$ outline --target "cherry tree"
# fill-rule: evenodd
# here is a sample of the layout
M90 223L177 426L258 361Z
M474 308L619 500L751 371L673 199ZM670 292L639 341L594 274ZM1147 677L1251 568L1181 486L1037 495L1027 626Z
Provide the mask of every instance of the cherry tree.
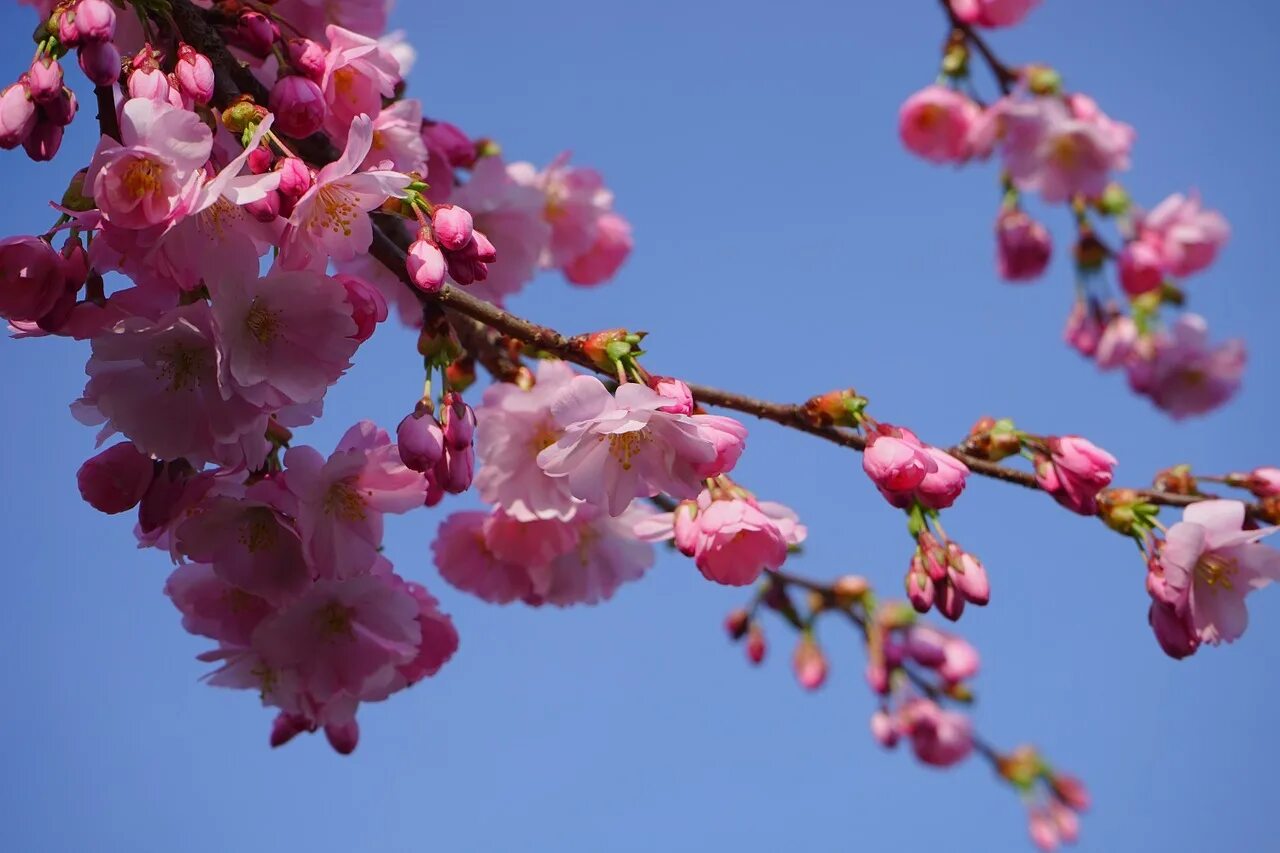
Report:
M1151 486L1113 482L1117 458L1087 438L975 413L969 434L933 444L850 387L772 401L667 375L645 368L646 334L623 327L570 335L504 309L539 271L555 270L576 287L606 286L634 249L631 227L601 172L563 156L541 166L512 159L498 143L433 115L404 85L416 53L387 23L385 0L42 0L31 62L0 95L0 146L51 161L83 101L95 106L100 140L89 162L73 163L47 230L0 240L0 314L24 347L53 335L85 343L87 383L69 409L106 446L79 468L78 489L93 510L130 516L139 544L165 552L173 565L164 588L188 632L208 639L207 683L252 692L269 709L272 747L318 731L339 754L358 748L358 708L426 682L452 660L468 627L454 622L421 579L440 589L420 557L383 550L384 520L475 491L489 509L451 511L438 526L429 554L443 584L496 605L604 606L624 585L642 581L660 547L677 550L708 583L740 588L724 629L754 665L785 644L800 688L817 691L829 678L825 645L842 642L865 650L869 737L935 768L980 759L1026 801L1030 839L1044 850L1075 841L1090 798L1084 783L1032 746L1002 747L978 732L968 716L982 655L952 626L999 598L1001 566L987 566L944 517L976 476L1006 483L1011 495L1051 500L1137 544L1155 646L1175 659L1240 638L1247 625L1246 596L1280 577L1280 553L1263 542L1280 522L1280 468L1210 474L1182 464L1155 473ZM1059 207L1076 232L1069 258L1078 294L1066 322L1065 341L1103 371L1123 372L1131 389L1174 419L1200 415L1230 402L1245 372L1244 343L1216 340L1190 305L1190 279L1209 272L1230 236L1226 218L1192 192L1136 201L1121 184L1137 133L1051 67L1002 60L987 37L1035 12L1036 0L940 0L941 53L899 110L900 142L923 161L990 170L999 190L993 241L998 276L1017 284L1058 273L1049 229L1026 212L1026 197ZM901 590L878 590L862 575L803 572L798 565L807 538L829 535L733 472L748 447L749 423L767 422L861 454L861 468L908 531ZM415 329L423 384L397 424L353 423L333 449L301 441L364 343L386 323ZM74 62L92 87L76 92L64 72Z

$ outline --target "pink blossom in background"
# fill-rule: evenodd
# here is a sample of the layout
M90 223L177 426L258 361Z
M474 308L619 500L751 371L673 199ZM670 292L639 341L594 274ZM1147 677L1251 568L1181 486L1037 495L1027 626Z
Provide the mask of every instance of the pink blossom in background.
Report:
M968 138L981 109L968 97L950 88L935 84L914 93L904 102L899 111L899 135L906 148L916 155L936 163L961 163L970 156Z
M486 279L470 286L470 293L500 305L532 280L551 239L551 227L544 218L545 196L535 184L535 174L529 169L506 166L500 157L490 156L476 161L470 180L454 192L450 201L470 211L474 219L474 226L489 238L497 252L497 261L491 265Z
M535 596L535 579L527 567L520 563L499 558L487 543L486 526L491 514L479 511L454 512L443 521L431 546L436 565L443 578L451 585L491 603L505 604ZM550 527L561 523L555 521L526 523Z
M939 767L948 767L961 761L969 755L973 747L971 723L966 716L958 712L944 710L930 700L922 698L908 700L898 711L896 717L897 727L910 742L914 753L922 763Z
M596 224L595 238L586 251L567 263L563 268L564 275L570 283L581 286L594 286L610 280L629 256L634 244L630 224L617 213L608 213L601 216Z
M428 153L422 138L422 104L416 99L402 99L376 113L372 126L373 132L370 148L362 164L363 169L376 169L389 162L392 169L402 172L416 172L427 175Z
M1149 396L1156 406L1178 419L1211 411L1231 399L1240 386L1246 359L1243 341L1234 339L1215 345L1209 341L1207 322L1198 315L1183 312L1170 328L1144 340L1136 356L1127 363L1129 383L1134 390Z
M1200 642L1215 645L1236 640L1244 633L1248 620L1245 598L1250 593L1280 579L1280 552L1259 542L1280 528L1245 529L1245 505L1239 501L1211 500L1193 504L1184 510L1182 521L1169 528L1155 564L1163 574L1163 587L1159 601L1170 606L1174 614L1194 631Z
M494 383L485 390L482 403L476 410L477 421L476 450L482 464L474 482L483 500L496 505L519 521L555 518L567 521L581 503L572 496L566 478L548 476L538 465L538 453L556 442L563 433L551 412L551 403L576 374L566 362L545 359L538 362L533 386L526 391L511 383Z
M595 376L577 376L563 387L551 405L553 417L563 431L559 440L539 453L538 464L548 476L567 478L570 494L619 516L633 499L664 492L680 499L697 495L701 480L730 469L707 469L723 456L699 422L704 416L685 416L660 411L668 400L640 383L624 383L612 395ZM726 435L717 428L716 435Z
M948 0L956 16L967 23L989 28L1006 27L1018 24L1041 0Z
M1128 157L1133 138L1132 129L1109 119L1099 111L1077 113L1060 98L1044 96L1006 104L1001 114L1003 162L1019 190L1039 192L1047 202L1064 202L1079 193L1092 198L1101 194L1114 171L1128 168ZM1081 110L1093 102L1082 99L1071 102Z
M1224 217L1216 211L1203 209L1198 195L1173 194L1136 221L1136 229L1141 240L1152 247L1169 273L1176 276L1185 277L1201 271L1211 265L1230 236L1230 228Z
M382 537L384 513L403 513L424 505L428 485L422 475L405 467L387 433L366 420L350 428L327 461L313 447L292 446L285 455L285 484L299 501L298 520L309 561L319 576L340 578L366 571L375 562Z

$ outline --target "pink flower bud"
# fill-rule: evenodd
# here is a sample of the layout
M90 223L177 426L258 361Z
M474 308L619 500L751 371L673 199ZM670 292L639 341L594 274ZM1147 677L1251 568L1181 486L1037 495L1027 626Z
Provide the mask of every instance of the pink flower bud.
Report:
M283 746L299 734L308 731L314 731L314 727L302 716L280 711L273 723L269 741L272 748Z
M1063 506L1079 514L1092 515L1097 513L1097 495L1110 485L1117 460L1111 454L1079 436L1050 437L1048 444L1051 456L1047 458L1043 456L1036 460L1036 477L1041 487Z
M793 667L796 678L801 687L807 690L816 690L824 684L828 673L828 666L827 661L821 649L811 635L804 633L796 649L793 659Z
M694 409L694 401L692 393L687 384L677 378L658 376L651 376L648 384L657 393L671 401L668 405L663 406L658 410L674 414L691 415Z
M1093 357L1096 352L1102 332L1102 325L1099 308L1089 300L1077 299L1068 318L1064 333L1064 340L1085 357Z
M779 569L787 557L787 543L778 526L750 500L713 500L696 517L697 530L695 556L696 567L708 579L721 584L741 586L753 583L763 571Z
M196 103L207 104L213 97L215 85L215 76L212 64L208 57L198 52L188 44L181 44L178 50L179 60L174 71L182 91Z
M74 8L74 25L82 43L108 43L115 35L116 16L113 6L105 0L81 0Z
M266 193L262 198L244 205L244 210L260 222L267 223L273 222L279 217L281 208L281 199L279 193L275 191Z
M326 737L333 749L340 754L345 755L351 754L358 744L359 734L358 724L354 718L344 723L329 723L324 729Z
M745 649L748 660L754 665L759 665L763 660L766 654L767 648L764 634L758 623L753 622L748 630L747 641Z
M1260 467L1255 469L1250 473L1247 486L1256 497L1270 497L1280 495L1280 468L1272 467Z
M472 215L464 208L447 204L435 208L431 221L434 234L437 242L443 250L456 251L463 249L472 239L474 228Z
M1058 802L1050 802L1047 807L1050 816L1062 841L1068 844L1073 844L1079 839L1079 816L1069 808Z
M880 434L873 436L863 455L863 469L877 486L890 491L903 491L915 489L921 482L932 466L928 456L922 449L906 440L889 435Z
M236 28L230 35L233 42L250 54L260 57L268 56L276 39L281 36L275 24L263 14L253 11L241 12Z
M443 432L439 424L431 414L424 411L412 413L404 418L397 427L396 439L400 457L405 466L412 470L425 473L435 468L444 456L445 449Z
M50 57L43 57L35 60L31 65L27 75L28 86L31 98L38 103L50 101L60 96L63 89L63 70L61 65L57 60Z
M130 98L147 98L158 101L168 101L170 94L170 87L168 79L164 73L157 68L149 70L135 70L129 75L127 83Z
M990 586L988 577L984 567L980 561L953 543L949 543L947 547L949 562L948 577L951 585L957 588L969 602L981 606L988 603L990 596Z
M67 279L62 257L45 241L33 236L15 236L0 240L0 316L11 321L35 322L49 312L67 288Z
M271 150L265 146L260 146L250 151L247 162L249 170L252 174L264 174L272 169L274 161L274 156Z
M430 151L437 152L454 168L469 168L474 165L477 156L475 143L457 127L447 122L426 120L423 125L422 134L424 143Z
M1145 241L1131 241L1121 250L1118 260L1118 269L1121 285L1130 296L1139 296L1145 293L1157 290L1162 286L1164 279L1163 260L1157 247Z
M80 492L85 501L101 512L109 514L122 513L138 505L152 481L154 469L152 460L138 451L131 442L125 441L111 447L86 461L78 471L77 480Z
M870 729L875 740L885 748L892 748L896 746L900 736L892 717L881 708L873 713L870 720Z
M495 262L497 259L497 252L494 246L484 233L477 229L475 229L472 234L473 238L473 243L469 244L472 248L475 259L486 264Z
M289 59L294 68L307 77L318 83L322 80L325 68L326 56L326 50L314 41L304 38L294 38L289 40L287 50Z
M1096 365L1102 370L1110 370L1125 366L1138 343L1139 335L1137 327L1132 318L1126 315L1119 315L1109 320L1103 330L1095 351Z
M118 81L121 70L121 55L112 42L94 42L82 46L78 53L78 62L85 76L96 86L112 86Z
M917 553L906 576L906 592L909 600L916 611L920 613L927 613L933 606L935 595L935 586L933 580L923 566L923 562Z
M371 337L378 324L386 320L388 316L388 307L385 297L377 288L362 279L349 275L341 274L335 277L346 287L347 301L352 308L352 318L357 326L357 330L351 337L361 343Z
M1176 660L1186 658L1197 651L1201 641L1194 625L1190 620L1190 608L1182 615L1174 606L1160 601L1153 601L1148 614L1149 623L1161 648L1167 655Z
M52 160L60 147L64 132L63 126L47 120L41 119L23 142L24 149L33 161L42 162Z
M0 148L9 149L15 148L23 142L35 127L37 119L37 110L24 81L7 86L0 94Z
M411 245L407 254L406 265L410 277L416 286L425 292L431 293L438 292L443 286L446 274L446 260L440 249L430 241L425 233L420 233L418 239Z
M938 84L933 84L913 94L904 102L899 111L899 136L905 147L914 154L936 163L958 163L967 160L971 154L968 138L971 129L981 114L980 108L966 95Z
M958 620L963 613L966 602L965 596L956 588L954 584L948 581L938 586L935 601L938 612L945 618L953 622Z
M69 10L64 10L56 14L56 29L59 43L66 48L78 48L81 44L81 36L74 20L74 14Z
M61 127L68 125L72 122L78 110L78 103L75 95L70 89L64 88L58 97L41 105L40 110L43 120Z
M561 269L567 281L577 286L595 286L611 279L629 255L634 245L630 224L616 213L608 212L601 215L597 221L595 239L587 251L568 262Z
M693 557L696 552L699 529L696 519L698 508L694 501L686 500L678 504L673 514L674 519L673 524L674 542L678 550L686 556Z
M302 160L292 157L286 157L277 162L276 169L280 174L280 182L278 191L287 198L295 200L301 198L313 183L313 177L309 168Z
M1070 808L1078 812L1086 811L1090 807L1091 801L1087 788L1080 780L1067 774L1053 774L1050 785L1056 796Z
M88 256L78 237L66 240L60 253L63 260L63 269L66 288L78 291L85 283L89 274L90 266Z
M884 661L876 660L869 660L864 670L864 677L869 688L875 693L881 695L888 695L890 685L889 672Z
M455 450L446 447L446 453L436 471L441 487L446 491L452 494L460 494L466 491L472 483L474 472L474 449L469 447L464 450Z
M751 623L751 618L747 611L739 609L733 611L728 614L725 620L725 629L731 640L737 641L741 639L746 635Z
M964 490L969 469L966 465L944 451L931 446L925 448L925 452L935 464L935 470L927 473L916 487L915 496L925 507L936 510L950 507Z
M470 448L473 443L476 420L474 411L457 393L447 392L443 402L442 425L446 442L451 449L460 451Z
M326 116L324 94L316 83L307 77L299 75L282 77L271 90L269 104L276 117L276 128L286 135L297 138L305 138L319 130Z
M1033 280L1042 274L1050 261L1052 250L1052 242L1048 231L1044 226L1020 210L1002 212L997 221L996 231L997 239L997 265L1000 276L1007 281L1022 282Z
M1051 853L1059 847L1060 843L1057 827L1051 816L1045 810L1037 808L1030 811L1028 818L1028 826L1029 834L1033 843L1039 850Z
M711 462L697 467L696 472L702 477L714 477L732 470L745 448L747 428L731 417L708 415L701 415L697 417L700 437L711 442L716 452L716 458Z

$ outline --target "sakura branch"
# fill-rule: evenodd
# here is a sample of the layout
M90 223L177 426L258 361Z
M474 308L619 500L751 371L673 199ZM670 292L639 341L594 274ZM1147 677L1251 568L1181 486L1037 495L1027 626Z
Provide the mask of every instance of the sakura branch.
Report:
M1075 838L1087 794L1029 747L1001 753L976 736L964 712L979 656L965 641L920 620L933 609L950 621L993 598L987 568L943 524L973 474L1041 491L1072 512L1098 518L1142 548L1156 640L1176 658L1244 631L1244 595L1280 575L1277 553L1259 542L1280 514L1280 474L1271 468L1196 477L1186 465L1160 472L1154 489L1114 488L1115 457L1081 437L1029 433L1008 420L981 419L956 447L932 446L849 389L785 404L651 374L642 364L644 335L618 328L571 337L504 311L503 303L546 269L581 287L607 283L632 251L631 233L601 175L558 158L543 168L505 161L499 145L432 118L404 90L414 51L388 35L383 0L191 3L187 0L45 0L31 66L0 94L0 145L53 159L78 107L60 64L73 52L95 91L101 137L90 161L73 174L47 231L0 240L0 311L17 339L63 336L88 342L87 383L71 414L120 440L83 464L77 482L85 501L106 514L137 512L136 537L177 564L165 586L188 631L212 640L210 684L254 691L275 713L272 746L320 729L340 753L357 748L359 705L383 700L436 674L458 650L459 634L430 591L398 575L382 546L384 516L435 506L474 487L490 509L447 515L430 548L441 577L454 588L496 604L562 607L603 603L653 566L655 543L670 540L711 583L755 589L728 627L757 663L766 653L762 618L770 612L798 634L794 663L800 684L813 690L828 678L818 626L849 624L867 653L873 735L888 747L905 738L923 764L948 767L976 752L1028 800L1031 837L1044 848ZM732 476L746 445L747 427L704 406L746 413L862 453L862 469L906 528L904 602L880 601L864 578L809 581L788 571L809 531L789 508L758 497ZM1128 136L1030 72L1004 66L974 28L1014 23L1030 2L953 2L945 68L953 85L963 78L971 48L987 60L1007 98L989 108L992 139L1009 149L1019 110L1031 110L1052 157L1025 173L1006 149L1008 194L1032 188L1071 203L1084 239L1099 175L1073 171L1076 156ZM294 434L320 418L326 393L392 312L417 333L422 384L405 390L404 416L392 434L365 420L350 427L330 453L297 442ZM965 151L979 108L952 89L935 86L905 116L912 147L955 160ZM1160 257L1205 256L1185 226L1163 233ZM465 399L478 363L493 376L476 407ZM1252 492L1255 505L1205 492L1201 483ZM1158 515L1163 507L1185 507L1185 519L1165 527Z
M1210 268L1229 236L1227 221L1218 212L1204 209L1197 194L1173 194L1148 211L1135 206L1113 175L1128 168L1137 132L1130 126L1105 115L1091 96L1066 90L1060 73L1044 65L1014 66L1001 60L976 28L1011 26L1021 21L1037 3L1019 0L940 0L951 30L942 52L939 81L911 95L900 109L899 132L906 149L934 163L964 164L999 154L1001 199L996 222L997 266L1000 277L1011 284L1035 281L1047 269L1053 249L1049 230L1023 210L1024 196L1037 193L1044 203L1063 206L1077 233L1072 251L1076 273L1076 297L1064 332L1068 343L1104 371L1124 369L1131 388L1176 419L1206 413L1229 401L1241 383L1246 357L1241 340L1212 344L1205 319L1182 309L1189 299L1180 281ZM1000 97L986 106L970 74L976 55L990 70ZM1108 222L1112 224L1120 249L1103 235Z

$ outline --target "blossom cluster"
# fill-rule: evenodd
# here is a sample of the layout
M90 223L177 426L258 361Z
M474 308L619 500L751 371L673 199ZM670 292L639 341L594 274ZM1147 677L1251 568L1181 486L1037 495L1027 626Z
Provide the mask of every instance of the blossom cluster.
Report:
M1002 95L989 105L976 100L970 78L971 42L979 38L971 27L1011 26L1028 13L1035 3L954 1L950 4L957 28L944 49L941 80L909 96L899 111L899 134L906 149L930 162L956 165L998 156L1004 193L995 224L997 268L1002 279L1017 283L1038 279L1049 265L1053 245L1049 230L1024 210L1023 197L1035 193L1047 204L1067 206L1077 230L1073 252L1077 276L1076 296L1064 333L1068 343L1104 371L1124 368L1130 387L1176 419L1208 412L1229 400L1240 385L1246 357L1242 342L1212 343L1202 317L1185 311L1169 322L1161 313L1184 306L1187 296L1178 281L1209 268L1229 238L1230 228L1221 213L1204 208L1197 194L1173 194L1147 212L1134 205L1114 176L1128 168L1136 134L1130 125L1107 116L1090 95L1065 91L1057 71L1038 65L1011 70L983 52L996 74ZM1100 234L1096 218L1113 221L1122 246L1113 249ZM1106 278L1110 262L1121 298L1113 298Z

